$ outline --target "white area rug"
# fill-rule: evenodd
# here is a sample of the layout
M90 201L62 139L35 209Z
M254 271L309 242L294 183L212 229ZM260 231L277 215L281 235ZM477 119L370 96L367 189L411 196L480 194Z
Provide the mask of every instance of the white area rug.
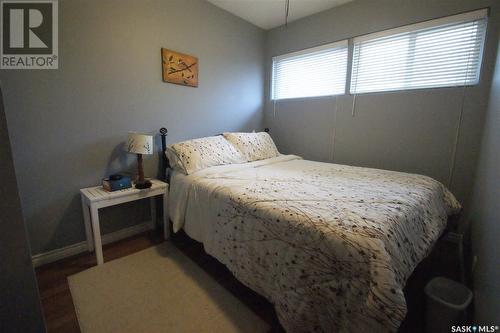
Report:
M172 245L167 242L158 246L147 249L129 256L94 267L69 277L69 284L80 326L82 332L118 332L122 333L129 332L265 332L269 330L269 326L193 262Z

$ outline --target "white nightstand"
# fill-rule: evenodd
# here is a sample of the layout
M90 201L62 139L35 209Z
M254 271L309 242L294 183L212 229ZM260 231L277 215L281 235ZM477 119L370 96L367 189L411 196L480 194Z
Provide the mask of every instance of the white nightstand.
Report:
M170 235L167 199L168 201L168 184L159 180L153 179L151 188L141 190L133 188L111 192L107 192L100 186L85 188L80 190L81 194L82 206L84 218L87 241L88 250L92 252L95 247L96 256L98 265L103 264L103 258L98 209L102 208L128 202L147 198L151 198L151 214L154 225L156 225L156 207L155 196L163 196L163 216L164 236L167 240Z

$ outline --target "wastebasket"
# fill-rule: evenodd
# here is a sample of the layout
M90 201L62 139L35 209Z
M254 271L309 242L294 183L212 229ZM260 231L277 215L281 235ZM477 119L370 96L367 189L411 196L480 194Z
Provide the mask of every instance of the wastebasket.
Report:
M426 301L426 332L431 333L451 332L451 326L463 324L466 319L466 315L465 310L472 300L472 291L462 284L444 277L436 277L429 282L425 287Z

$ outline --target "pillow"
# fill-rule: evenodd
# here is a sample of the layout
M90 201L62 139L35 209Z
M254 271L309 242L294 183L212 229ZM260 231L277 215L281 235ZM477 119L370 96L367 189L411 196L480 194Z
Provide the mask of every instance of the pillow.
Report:
M171 164L172 168L188 175L200 170L213 166L227 164L247 162L244 156L237 149L221 136L214 136L190 140L170 145L166 148L166 154Z
M224 137L240 151L241 151L248 161L253 161L276 157L280 155L270 135L266 132L260 132L258 133L223 133Z

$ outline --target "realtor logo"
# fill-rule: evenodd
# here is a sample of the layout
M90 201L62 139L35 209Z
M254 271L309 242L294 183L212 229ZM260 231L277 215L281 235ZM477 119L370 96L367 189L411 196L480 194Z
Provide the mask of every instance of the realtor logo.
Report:
M41 0L25 1L1 0L1 36L0 69L58 69L58 4L57 0Z

